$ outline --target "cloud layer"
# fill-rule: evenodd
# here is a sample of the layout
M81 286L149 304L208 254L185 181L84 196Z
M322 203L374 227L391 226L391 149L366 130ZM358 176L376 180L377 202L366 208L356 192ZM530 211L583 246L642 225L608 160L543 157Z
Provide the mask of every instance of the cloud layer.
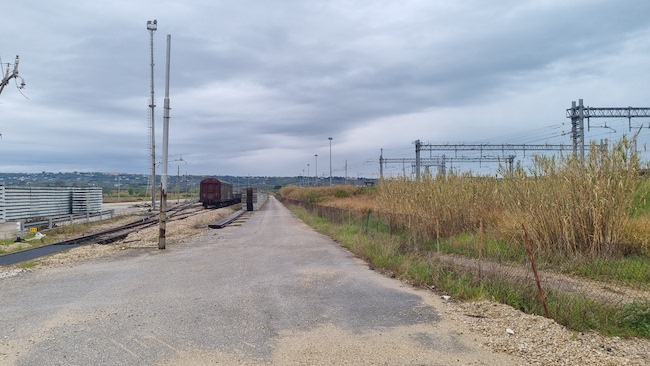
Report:
M318 153L319 174L329 175L329 140L332 136L332 164L336 175L343 175L346 162L349 176L377 177L380 148L387 157L414 157L413 140L437 142L570 143L565 108L580 97L590 106L648 106L650 28L645 17L650 11L650 3L641 0L605 1L501 0L488 3L481 1L275 1L102 1L83 3L62 0L42 1L29 0L7 4L0 30L4 36L0 56L4 65L20 55L20 71L27 84L25 99L11 83L0 96L0 170L8 172L60 171L149 172L148 107L150 80L150 41L145 21L157 19L159 30L155 33L156 155L161 157L166 35L171 33L170 128L170 162L183 157L188 175L290 175L313 174ZM627 121L613 120L588 131L588 139L615 138L628 131ZM649 126L650 121L638 120L632 124Z

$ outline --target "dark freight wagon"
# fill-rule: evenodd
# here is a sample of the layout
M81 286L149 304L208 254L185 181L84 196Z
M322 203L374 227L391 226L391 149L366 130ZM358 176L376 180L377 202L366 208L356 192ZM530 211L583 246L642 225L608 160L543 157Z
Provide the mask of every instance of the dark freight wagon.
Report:
M239 202L233 191L233 185L227 182L221 181L215 178L204 178L200 184L200 201L206 208L211 206L218 207L223 207Z

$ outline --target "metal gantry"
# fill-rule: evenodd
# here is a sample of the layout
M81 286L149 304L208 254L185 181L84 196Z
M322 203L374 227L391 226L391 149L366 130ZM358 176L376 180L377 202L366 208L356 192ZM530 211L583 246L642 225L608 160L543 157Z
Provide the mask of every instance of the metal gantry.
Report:
M525 151L561 151L570 149L568 145L560 144L424 144L419 140L415 140L416 154L416 159L415 163L416 179L420 179L420 169L421 163L420 153L422 150L435 151L451 151L456 154L460 151L480 151L481 157L464 157L460 161L473 161L477 162L486 161L501 161L508 162L510 171L512 172L515 155L505 155L506 152L517 151L523 151L525 156ZM500 151L505 156L499 157L482 157L483 151ZM458 158L456 155L454 158Z
M459 156L449 157L445 155L435 157L423 158L383 158L383 149L379 159L380 167L380 178L383 179L383 167L387 164L402 164L403 168L403 173L405 176L405 168L406 164L410 164L414 169L416 173L416 179L420 178L419 172L422 166L429 167L438 167L438 173L445 174L447 164L457 162L502 162L506 163L510 172L513 172L516 155L498 156L482 156L478 157L466 156Z
M566 110L567 118L571 118L572 127L571 136L572 141L571 145L559 144L424 144L419 140L415 140L415 163L416 179L420 179L420 172L423 161L420 156L422 150L435 151L450 151L456 154L460 151L481 151L481 157L463 157L464 161L489 161L483 155L483 151L500 151L504 156L507 151L523 151L525 156L525 151L562 151L571 149L574 155L584 160L585 143L584 122L586 118L588 129L590 118L627 118L630 131L632 118L650 118L650 107L585 107L582 99L579 99L577 104L574 100L571 107ZM507 159L514 159L514 154L507 157L498 158L508 162L512 171L512 161ZM380 163L385 160L382 155ZM382 168L379 175L383 175Z
M575 154L580 149L580 156L584 161L584 149L585 145L584 138L584 120L587 119L588 127L590 118L628 118L629 129L631 132L631 118L650 118L650 107L584 107L583 99L579 99L578 102L572 101L572 106L566 110L566 117L571 119L572 129L572 143Z

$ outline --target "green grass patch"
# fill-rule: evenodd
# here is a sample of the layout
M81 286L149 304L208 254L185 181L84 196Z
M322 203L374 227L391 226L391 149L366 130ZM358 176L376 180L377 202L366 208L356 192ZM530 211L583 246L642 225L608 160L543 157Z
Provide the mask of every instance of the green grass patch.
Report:
M461 267L454 267L437 259L434 254L436 248L435 243L414 247L413 238L407 234L392 235L382 230L369 230L365 220L358 224L338 224L311 214L305 209L295 206L289 206L296 216L320 232L333 238L381 272L389 272L416 285L432 285L456 298L471 300L480 299L489 299L509 305L526 313L544 315L544 309L534 284L511 278L484 274L479 279L478 274ZM650 303L646 302L607 304L579 295L544 291L551 317L560 324L577 331L593 330L608 336L641 337L650 338ZM624 273L635 272L640 268L644 274L649 273L645 257L621 258L623 262L581 263L574 268L588 267L590 263L595 267L590 270L591 274L598 273L604 278L625 278ZM478 255L476 248L477 235L464 234L442 241L441 248L446 253L459 254L472 257ZM486 240L483 254L485 258L491 257L511 261L518 261L525 257L525 251L507 252L508 244L497 240ZM644 277L640 276L633 281L642 281Z
M635 191L631 209L629 213L630 217L637 217L650 216L650 179L646 176L639 180L638 184Z
M30 261L26 261L18 263L17 265L19 268L26 269L32 268L36 266L37 264L35 261L31 260Z
M631 334L646 338L650 338L650 301L636 301L629 304L624 305L621 319L620 320L620 326L624 328L629 329Z
M482 253L482 257L486 259L498 262L511 262L518 263L523 260L527 260L527 253L523 246L517 247L505 241L485 236L483 242ZM479 234L466 233L453 236L449 238L440 238L440 252L448 254L457 254L474 258L479 258L479 248L480 238ZM432 250L437 250L437 242L434 240L429 242L428 248Z
M603 259L599 258L580 263L573 268L573 272L581 276L607 282L623 283L628 285L650 289L650 258L642 256L632 256L623 258L609 259Z
M341 189L337 189L334 193L334 197L339 198L343 198L350 197L350 193L349 193L346 191Z

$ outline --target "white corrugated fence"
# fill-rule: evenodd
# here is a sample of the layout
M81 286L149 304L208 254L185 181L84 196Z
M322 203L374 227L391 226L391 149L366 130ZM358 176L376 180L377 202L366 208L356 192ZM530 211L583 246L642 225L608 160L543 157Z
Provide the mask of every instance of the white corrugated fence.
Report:
M102 205L102 187L29 187L0 185L0 222L57 216L76 214L95 213L101 211Z

